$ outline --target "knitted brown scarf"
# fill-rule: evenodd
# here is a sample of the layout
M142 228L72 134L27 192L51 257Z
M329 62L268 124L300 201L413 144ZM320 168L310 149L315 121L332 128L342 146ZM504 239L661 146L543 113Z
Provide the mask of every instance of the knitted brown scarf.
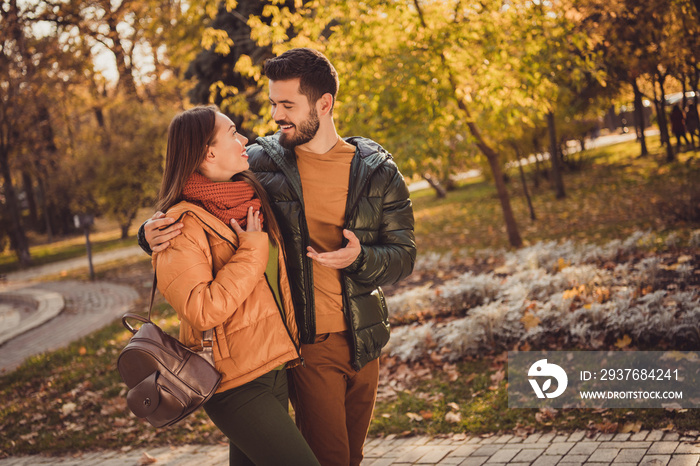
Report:
M184 199L202 207L221 220L230 228L230 220L234 218L242 228L246 229L248 208L252 206L255 212L261 209L261 201L256 197L252 186L243 181L221 182L214 182L195 171L184 185L182 195ZM261 212L260 218L262 226L263 217Z

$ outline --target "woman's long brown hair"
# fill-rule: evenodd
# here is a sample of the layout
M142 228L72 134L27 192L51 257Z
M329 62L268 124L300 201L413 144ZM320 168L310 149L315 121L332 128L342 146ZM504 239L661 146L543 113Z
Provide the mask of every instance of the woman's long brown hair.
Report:
M165 212L179 202L183 200L182 195L183 187L188 179L202 163L205 158L207 145L212 144L215 134L215 125L216 115L219 111L215 105L194 107L175 116L170 124L168 134L165 166L159 194L155 209ZM278 247L282 248L281 234L267 195L263 187L250 170L246 170L233 176L231 181L243 181L252 186L256 195L260 199L264 216L264 224L263 228Z

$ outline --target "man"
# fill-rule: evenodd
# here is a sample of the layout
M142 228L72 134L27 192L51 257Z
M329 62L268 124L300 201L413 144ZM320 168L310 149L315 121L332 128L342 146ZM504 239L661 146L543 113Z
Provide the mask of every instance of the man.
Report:
M269 95L273 118L281 129L275 135L259 139L247 149L250 166L267 191L284 237L288 269L302 344L301 353L306 365L290 370L290 394L299 428L322 465L359 465L376 397L379 367L378 358L389 337L388 311L380 285L395 283L412 273L416 255L412 206L406 185L390 155L374 141L357 137L342 139L338 136L333 119L333 111L338 89L337 73L325 56L314 50L302 48L291 50L266 62L263 73L269 78ZM158 231L173 220L161 218L146 224L146 237L156 250L167 247L167 240L177 233L177 226Z

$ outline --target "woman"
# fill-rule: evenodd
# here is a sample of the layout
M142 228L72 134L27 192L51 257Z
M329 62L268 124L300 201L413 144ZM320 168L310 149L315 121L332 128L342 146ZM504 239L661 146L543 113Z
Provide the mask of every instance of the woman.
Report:
M263 189L248 169L245 137L239 134L230 119L211 106L194 108L177 115L170 124L167 144L166 161L157 208L183 223L182 234L171 240L171 246L153 255L159 290L177 312L181 323L179 340L191 347L198 346L203 331L214 329L214 358L216 367L223 376L217 392L204 406L208 415L230 441L230 464L285 465L319 465L288 413L286 367L300 363L297 332L278 228Z

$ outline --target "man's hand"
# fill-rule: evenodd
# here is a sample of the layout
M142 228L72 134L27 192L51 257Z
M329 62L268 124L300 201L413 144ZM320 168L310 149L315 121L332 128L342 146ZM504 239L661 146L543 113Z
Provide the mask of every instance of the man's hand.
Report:
M319 253L309 246L307 249L307 256L324 266L335 269L342 269L352 264L357 258L361 251L361 246L357 237L349 230L343 230L343 234L349 241L345 247L333 252L329 252Z
M165 217L164 213L158 211L148 220L144 226L144 230L145 238L153 252L159 252L166 249L170 244L169 240L173 238L181 233L181 229L184 225L181 223L174 224L175 219Z

